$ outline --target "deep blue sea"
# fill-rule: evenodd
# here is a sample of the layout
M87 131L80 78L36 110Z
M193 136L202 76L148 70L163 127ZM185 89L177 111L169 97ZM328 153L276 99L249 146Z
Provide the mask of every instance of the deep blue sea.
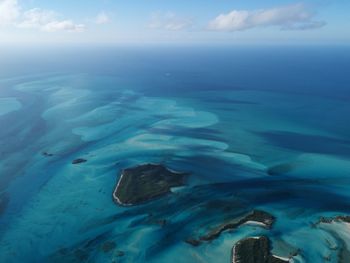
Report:
M230 262L232 246L243 237L266 235L271 239L273 254L284 257L296 254L290 262L350 262L350 225L346 223L317 224L321 216L350 215L350 47L309 46L305 47L250 47L206 46L170 47L161 46L139 47L120 47L0 48L0 263L35 262L140 262L163 263ZM112 193L122 169L149 162L163 164L174 170L187 172L191 174L185 187L174 189L172 194L146 204L122 208L112 201ZM233 219L253 209L264 210L277 218L271 230L248 224L221 234L219 238L194 248L184 240L204 232L227 219ZM88 162L73 166L72 160L83 157ZM156 224L161 220L167 220L165 225Z

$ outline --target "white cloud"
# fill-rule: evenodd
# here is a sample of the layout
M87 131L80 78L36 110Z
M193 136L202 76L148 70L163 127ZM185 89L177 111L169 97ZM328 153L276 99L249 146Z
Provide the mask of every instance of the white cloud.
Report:
M0 26L4 26L14 24L17 19L20 15L20 10L17 0L0 0Z
M100 12L96 17L95 19L95 23L100 25L102 24L106 24L110 22L110 19L108 15L104 12Z
M193 22L190 18L179 17L175 14L174 13L170 13L162 14L156 13L152 15L151 20L148 26L152 29L160 29L164 30L177 31L181 30L186 29L192 26Z
M85 30L85 25L81 24L77 24L70 20L59 19L59 15L54 11L39 9L40 8L35 8L30 10L23 12L22 17L20 22L18 22L17 27L22 28L37 28L43 31L50 32L60 31L77 32L81 32Z
M278 26L284 30L302 30L319 28L325 25L325 22L313 20L314 14L307 9L304 4L295 4L286 6L268 9L256 10L251 11L245 10L234 10L226 14L221 14L208 23L208 30L221 31L240 31L250 29L255 27Z
M52 22L56 18L57 14L56 13L52 11L44 10L38 8L34 8L27 11L23 12L21 19L22 20L18 22L17 26L21 28L40 28L48 23Z
M49 10L45 10L38 8L34 8L29 10L21 11L21 8L16 0L0 0L0 25L7 26L11 25L18 28L33 29L38 29L43 31L52 32L58 31L81 32L85 30L85 24L77 24L70 20L60 18L60 15L53 11Z
M85 31L85 27L86 28L84 24L75 24L73 21L69 20L64 20L60 21L53 21L46 24L42 26L42 30L49 32L61 31L76 32L81 32Z

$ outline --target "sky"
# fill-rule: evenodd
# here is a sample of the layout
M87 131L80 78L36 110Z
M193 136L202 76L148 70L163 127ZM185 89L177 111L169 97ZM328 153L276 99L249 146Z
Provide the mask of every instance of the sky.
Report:
M263 0L117 0L61 0L57 1L39 0L0 0L0 44L7 43L23 44L38 43L131 43L139 44L152 43L209 43L242 44L350 44L350 0L311 0L307 1Z

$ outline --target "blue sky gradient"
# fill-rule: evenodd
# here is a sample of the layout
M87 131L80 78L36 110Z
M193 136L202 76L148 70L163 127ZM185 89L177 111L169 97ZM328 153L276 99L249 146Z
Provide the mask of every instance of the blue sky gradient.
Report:
M137 0L70 1L66 0L57 1L33 0L0 0L0 35L1 43L59 43L63 42L74 43L134 43L138 44L151 43L213 43L236 44L315 44L350 44L350 23L349 19L350 7L350 1L342 0L331 1L325 0L306 1L248 0L189 0L185 1Z

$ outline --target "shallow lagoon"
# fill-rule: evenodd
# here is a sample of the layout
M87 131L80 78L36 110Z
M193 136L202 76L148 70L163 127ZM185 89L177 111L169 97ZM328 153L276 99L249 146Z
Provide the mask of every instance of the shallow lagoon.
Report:
M350 144L348 118L350 111L348 86L349 78L345 73L346 67L335 72L328 70L336 63L350 64L346 51L337 50L339 58L329 51L303 56L291 57L282 53L274 54L271 50L246 52L244 61L242 52L227 50L227 60L222 53L208 55L212 50L192 51L178 49L176 54L162 50L132 50L123 55L115 51L108 56L104 53L98 58L87 57L84 66L48 65L47 72L37 73L44 63L39 60L30 74L22 75L20 68L2 79L2 107L0 141L2 146L0 167L1 197L0 262L135 262L215 262L218 257L224 262L230 262L231 249L235 242L247 236L268 235L272 241L274 254L285 256L299 250L293 262L323 262L325 256L338 263L338 252L343 244L350 246L346 232L348 227L345 223L328 226L315 226L321 216L349 214ZM144 205L126 208L117 206L112 199L112 193L121 169L146 162L162 163L175 170L192 173L186 187L177 189L174 194ZM233 231L224 232L217 240L194 247L184 242L190 236L202 232L226 218L233 218L253 209L261 209L274 215L277 220L271 230L245 225ZM317 74L304 65L317 62ZM72 160L83 157L87 162L73 166ZM296 54L304 55L311 50L296 49ZM267 67L261 58L272 58ZM156 222L164 219L168 222L163 227ZM106 250L108 242L115 244ZM120 59L111 62L113 56Z

